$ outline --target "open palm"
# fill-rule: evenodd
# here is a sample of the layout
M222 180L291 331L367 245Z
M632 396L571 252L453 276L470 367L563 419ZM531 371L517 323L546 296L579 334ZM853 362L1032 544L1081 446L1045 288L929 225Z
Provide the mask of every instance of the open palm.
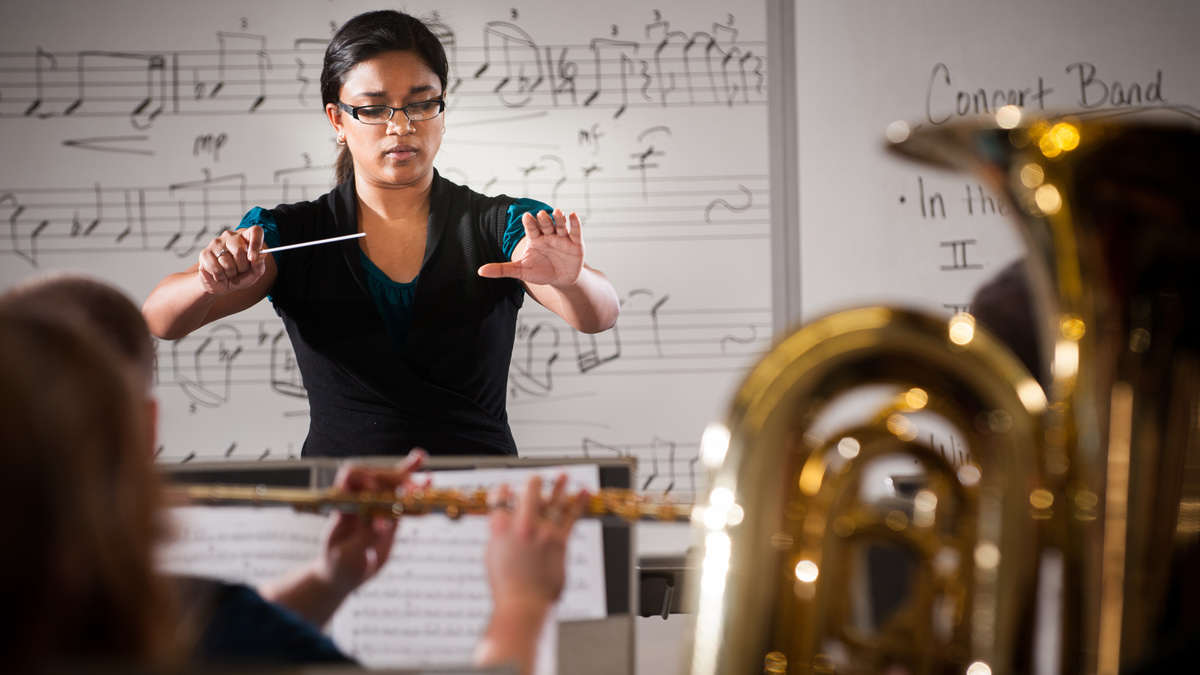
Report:
M480 268L479 275L490 278L514 278L529 284L560 286L568 286L576 283L583 268L584 252L580 221L576 213L566 216L557 208L552 215L540 210L536 217L530 213L524 214L522 220L526 235L515 251L511 262L487 264Z

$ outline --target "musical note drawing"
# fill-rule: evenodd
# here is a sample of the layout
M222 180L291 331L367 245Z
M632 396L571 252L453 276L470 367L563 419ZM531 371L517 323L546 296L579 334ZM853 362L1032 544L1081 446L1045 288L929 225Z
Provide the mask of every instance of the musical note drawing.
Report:
M531 326L523 320L519 320L510 368L510 384L515 390L509 389L513 394L517 390L532 395L542 397L546 396L553 390L552 368L559 355L558 349L560 339L558 329L546 322L540 322Z
M165 111L170 95L170 87L167 76L165 55L98 51L81 51L77 58L76 98L61 111L62 116L101 114L132 102L132 107L124 111L134 128L144 130L150 128L156 118ZM145 70L145 87L130 84L127 73L132 63Z
M714 24L714 32L717 36L706 51L710 54L714 60L719 60L721 64L721 101L732 106L740 92L744 97L748 92L746 82L746 76L742 68L748 55L737 45L732 45L727 49L721 46L721 36L728 36L730 44L736 40L738 31L728 26ZM737 76L730 77L730 66L737 66L739 71ZM750 100L745 97L745 103Z
M553 208L561 208L558 196L559 190L567 180L565 163L560 157L552 155L543 155L533 164L521 170L526 183L524 194L531 194L528 184L528 178L537 172L552 168L557 170L551 172L558 174L551 188L549 203ZM571 208L566 208L565 211L569 212Z
M490 22L482 28L483 47L460 48L455 32L444 30L452 77L447 89L451 106L455 111L540 107L553 110L564 106L611 110L613 119L619 119L632 107L766 105L765 62L750 47L764 48L761 43L737 44L738 31L718 25L712 31L687 34L662 21L646 26L646 43L597 38L578 45L541 46L531 35L510 22ZM127 116L135 128L148 129L161 114L261 114L311 111L310 92L328 39L298 38L288 50L269 50L266 35L216 31L217 49L170 52L111 51L49 52L39 47L29 54L9 54L1 57L15 65L0 76L0 92L32 90L29 95L5 95L2 100L21 104L15 113L0 112L0 117L22 116L27 118ZM292 78L269 79L276 59L297 66ZM145 72L144 83L128 77L130 71ZM52 91L74 89L74 96L53 95ZM74 59L75 68L63 67ZM581 78L588 83L581 91Z
M484 26L483 39L484 64L474 72L476 80L492 68L492 64L499 60L500 73L492 72L491 77L499 79L492 90L506 107L523 107L532 101L536 90L545 82L538 46L525 31L508 22L490 22ZM499 42L498 48L494 43Z
M21 234L21 216L26 212L26 206L20 202L14 194L8 193L0 196L0 205L9 204L10 212L8 220L12 252L24 259L34 268L39 268L38 255L38 239L42 233L49 225L49 220L37 220L26 236ZM23 240L28 243L23 244Z
M310 103L307 94L308 86L315 80L319 81L321 62L320 58L308 61L298 55L292 57L297 66L295 80L301 84L296 94L297 99L301 106L308 107ZM326 39L300 38L293 42L293 51L324 51L330 41Z
M649 474L642 483L640 489L644 492L661 490L662 494L669 494L675 486L675 457L676 443L654 436L652 440L650 452L651 461ZM667 456L666 463L667 475L663 476L659 461L660 452L665 448ZM650 488L655 481L662 479L667 484L660 488Z
M652 169L660 167L657 163L649 163L649 157L662 157L665 153L658 149L651 143L641 150L630 155L637 162L627 168L639 171L641 179L643 201L648 200L647 169ZM637 138L638 144L643 144L656 137L668 137L672 136L670 128L665 126L655 126L642 131Z
M39 46L36 50L34 58L35 84L35 93L33 99L25 110L23 114L27 116L33 115L41 106L44 99L44 90L45 86L43 72L43 63L48 62L51 70L56 70L58 65L56 57L52 54L46 52Z
M662 357L663 353L662 340L659 328L659 310L670 298L669 293L653 303L649 309L649 313L651 320L651 332L652 340L657 356ZM656 294L652 291L648 289L634 289L628 293L626 298L622 302L623 308L628 303L632 307L634 299L643 296L653 298Z
M171 235L162 249L173 252L180 258L189 257L206 243L208 238L215 237L222 231L236 225L247 210L246 187L247 182L244 174L234 174L214 178L208 170L204 170L205 178L199 181L170 185L167 192L176 199L178 210L178 231ZM215 191L222 197L215 203L218 210L214 213L214 201L211 196Z
M576 353L576 361L580 373L586 373L604 364L615 360L621 356L621 347L618 326L612 328L599 334L583 334L573 331L573 336Z
M197 75L193 87L195 100L213 99L220 95L228 100L249 101L245 108L246 112L255 112L267 99L267 71L273 70L273 63L267 49L267 37L262 35L218 31L216 35L218 46L216 81L211 83L198 76L205 69L197 68L193 70ZM231 49L230 44L249 43L249 49ZM249 79L236 76L247 70L255 72L255 76Z
M430 16L431 20L430 30L440 41L446 54L452 80L447 85L447 93L452 94L456 93L462 84L462 78L455 75L460 71L458 63L458 37L456 32L439 18L438 12L434 11ZM451 104L455 100L451 98Z
M725 335L721 340L721 349L723 353L727 350L727 346L730 342L741 345L753 344L758 339L758 333L755 326L751 325L747 327L750 332L750 336L746 338L739 337L731 334Z
M272 391L288 397L307 399L307 394L290 340L287 336L286 330L279 329L271 339L269 367L270 377L270 387ZM262 340L260 335L260 345Z
M78 139L67 139L62 141L62 146L115 153L148 156L154 156L154 150L138 148L124 147L120 144L148 141L149 136L119 136L97 137Z
M658 21L646 26L645 34L648 39L657 43L654 47L654 80L660 105L666 107L671 96L681 90L689 95L689 103L694 103L694 90L691 84L691 77L688 67L689 61L686 57L686 50L692 40L683 31L671 31L669 21Z
M583 437L581 443L583 458L589 458L594 456L599 457L621 458L627 456L628 452L618 447L605 444L588 437Z
M298 191L293 186L293 177L304 174L310 175L315 179L329 175L333 168L328 165L313 166L311 157L304 155L305 164L301 166L288 168L275 171L273 175L274 182L281 184L281 191L278 203L291 203L297 201L307 201L316 197L314 184L309 182L298 183Z
M630 103L628 95L629 75L635 74L634 59L629 54L636 55L639 46L636 42L612 40L607 38L597 38L590 41L589 48L593 55L595 88L584 101L583 106L592 106L597 103L616 107L612 117L617 120L628 108ZM605 74L609 71L608 66L615 62L617 72L617 101L612 104L607 103L608 94L612 89L612 83L607 81L611 76ZM605 55L610 53L614 53L615 57Z
M91 218L80 218L80 212L78 208L74 211L70 232L70 237L89 237L103 219L103 205L100 184L96 182L95 186L95 206Z
M128 189L123 191L123 200L125 205L126 227L115 238L113 243L118 246L122 245L128 236L137 230L140 235L139 239L143 250L148 250L150 245L146 216L146 205L145 190L136 190ZM135 206L133 196L136 191L137 197Z
M23 253L19 244L18 225L19 219L26 208L19 202L15 195L9 193L0 196L0 208L8 208L10 212L8 218L10 234L11 247L13 251L36 267L36 261Z
M739 214L748 211L753 205L753 194L749 189L742 185L738 185L738 189L746 196L745 204L740 206L734 206L723 198L719 198L712 201L705 207L704 216L705 222L712 224L712 211L719 207L733 213Z
M242 352L242 333L236 328L228 324L216 324L204 333L198 332L188 337L173 342L171 346L172 370L171 384L177 385L187 398L196 405L211 408L222 406L230 400L234 366Z

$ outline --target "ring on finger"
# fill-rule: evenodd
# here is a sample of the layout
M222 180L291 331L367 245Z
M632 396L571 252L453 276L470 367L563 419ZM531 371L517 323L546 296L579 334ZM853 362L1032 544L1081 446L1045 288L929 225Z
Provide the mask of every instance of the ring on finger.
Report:
M230 251L227 249L222 249L222 251L217 254L215 257L219 259L222 255L230 254Z

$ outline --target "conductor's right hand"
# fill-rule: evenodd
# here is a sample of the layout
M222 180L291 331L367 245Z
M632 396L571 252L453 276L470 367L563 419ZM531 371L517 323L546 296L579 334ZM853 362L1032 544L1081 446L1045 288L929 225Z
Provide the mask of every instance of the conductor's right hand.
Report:
M199 255L198 271L202 286L208 294L219 296L248 287L255 283L266 271L265 257L261 252L264 234L260 225L243 229L223 232L203 249Z

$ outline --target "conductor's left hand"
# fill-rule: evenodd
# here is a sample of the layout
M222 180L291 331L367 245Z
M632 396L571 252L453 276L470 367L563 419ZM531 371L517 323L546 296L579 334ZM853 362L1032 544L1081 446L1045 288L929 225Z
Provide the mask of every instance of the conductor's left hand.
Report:
M545 285L561 288L572 286L578 281L584 265L584 248L579 217L574 211L568 216L556 208L552 214L540 210L536 216L526 212L521 219L526 235L514 251L512 262L486 264L478 270L479 275L488 278L515 278L528 284Z

